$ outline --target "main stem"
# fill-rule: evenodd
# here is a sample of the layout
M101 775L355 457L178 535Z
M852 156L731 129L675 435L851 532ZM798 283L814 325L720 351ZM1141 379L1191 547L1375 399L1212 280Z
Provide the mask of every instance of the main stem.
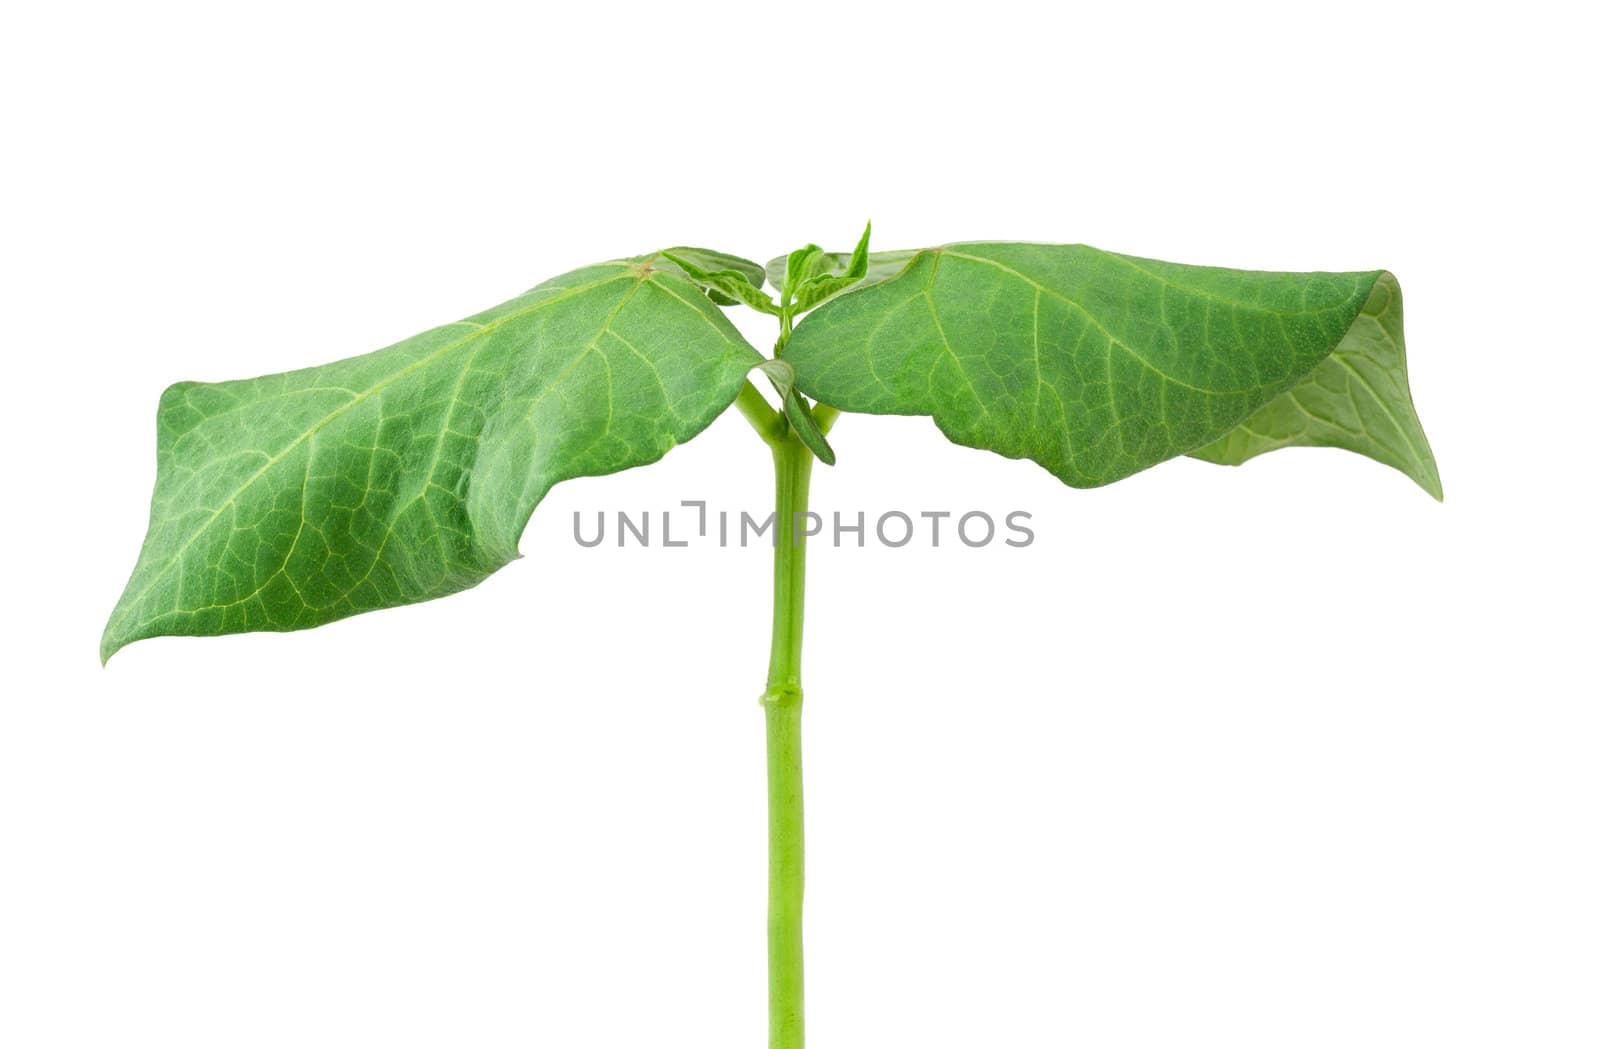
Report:
M768 786L769 854L768 926L769 1049L802 1049L804 1042L804 996L802 930L804 882L804 827L801 753L801 647L804 605L805 540L803 526L808 505L813 455L791 431L771 442L776 472L776 501L773 629L767 688L762 700L765 712Z

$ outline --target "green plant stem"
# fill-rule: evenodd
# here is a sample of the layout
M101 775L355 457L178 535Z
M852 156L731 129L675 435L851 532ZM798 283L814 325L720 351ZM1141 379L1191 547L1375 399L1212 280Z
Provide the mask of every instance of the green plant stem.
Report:
M805 538L802 533L814 456L792 432L772 444L776 477L776 502L773 631L767 688L762 701L765 710L768 784L769 859L768 952L770 1049L801 1049L804 1043L804 1004L802 927L804 883L804 828L801 752L801 647L804 603Z
M786 435L788 428L782 416L776 412L754 386L747 379L743 384L734 404L768 445L774 445Z

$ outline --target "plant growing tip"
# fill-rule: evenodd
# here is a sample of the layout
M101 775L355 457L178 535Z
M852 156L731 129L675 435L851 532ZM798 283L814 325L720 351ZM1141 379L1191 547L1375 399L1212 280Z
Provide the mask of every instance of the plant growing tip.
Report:
M1440 499L1440 476L1409 396L1399 285L1389 273L1270 273L1178 265L1070 245L981 242L910 251L870 252L870 224L848 256L809 245L767 264L688 246L582 268L547 281L506 303L375 352L299 371L222 383L177 383L162 395L157 422L157 478L145 545L101 641L101 659L144 637L306 629L369 610L428 600L471 587L513 559L526 521L553 484L618 471L654 461L735 405L772 449L777 479L773 633L768 672L770 1045L795 1049L804 1042L800 923L803 876L800 733L805 537L795 524L807 510L812 462L836 462L825 434L839 412L930 416L951 441L1035 462L1073 487L1102 486L1179 455L1230 465L1291 445L1343 447L1395 468ZM773 354L761 355L722 314L738 304L779 319ZM757 368L775 387L777 410L746 379Z

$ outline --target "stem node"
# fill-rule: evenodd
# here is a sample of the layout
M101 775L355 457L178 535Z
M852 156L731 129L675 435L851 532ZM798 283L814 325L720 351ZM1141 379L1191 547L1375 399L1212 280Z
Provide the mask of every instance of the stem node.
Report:
M770 688L761 696L759 702L764 707L799 708L803 701L803 692L798 686L792 687Z

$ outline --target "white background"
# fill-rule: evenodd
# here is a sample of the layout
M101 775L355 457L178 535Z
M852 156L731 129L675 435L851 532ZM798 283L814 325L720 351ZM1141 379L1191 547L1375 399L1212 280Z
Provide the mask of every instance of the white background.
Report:
M735 414L652 468L557 487L523 539L524 558L468 594L295 634L145 641L100 669L95 642L138 551L152 481L155 398L172 380L241 378L366 351L497 302L576 265L689 241L763 259L813 240L846 249L869 216L883 249L976 238L1075 241L1177 261L1273 269L1394 269L1405 287L1413 388L1447 487L1440 506L1396 472L1341 452L1293 449L1233 470L1179 460L1097 492L1067 490L1036 466L949 445L927 420L844 418L833 433L841 464L815 480L821 510L1030 510L1039 539L1030 549L816 549L807 636L808 1013L814 1047L1591 1047L1600 1042L1593 447L1596 379L1592 37L1548 3L1478 14L1468 5L1015 5L756 5L38 4L9 10L0 37L4 132L5 616L0 745L0 1046L47 1047L759 1046L765 1034L762 716L769 550L577 548L573 511L769 505L766 452Z

